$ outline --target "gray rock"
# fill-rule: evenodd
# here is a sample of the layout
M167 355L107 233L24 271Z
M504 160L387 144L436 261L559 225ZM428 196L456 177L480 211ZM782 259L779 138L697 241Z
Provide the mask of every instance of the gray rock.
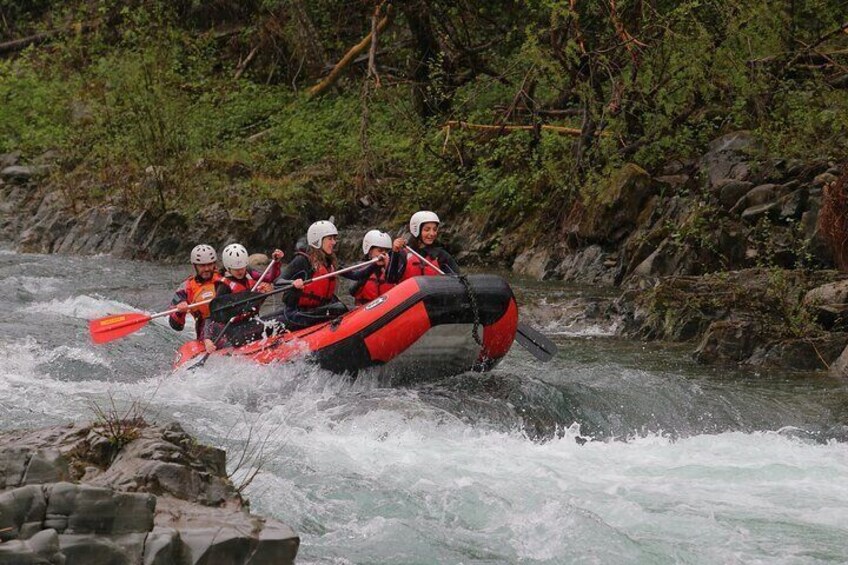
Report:
M717 191L719 200L723 208L727 210L731 209L735 203L753 188L753 183L746 181L742 181L734 179L720 179L714 186L714 190Z
M563 280L570 282L578 282L586 284L599 284L612 285L615 279L617 262L609 258L600 245L593 245L567 255L555 270L555 274Z
M0 488L11 488L23 485L23 479L31 453L29 449L22 447L7 446L0 448Z
M36 178L42 177L49 173L49 167L45 166L30 166L14 165L3 168L0 172L0 178L7 182L18 183L23 183Z
M756 347L759 331L757 325L753 322L741 320L717 320L710 324L694 354L695 358L699 363L708 364L733 362L738 363L743 361L749 357Z
M770 202L768 203L752 206L744 210L741 215L742 219L754 223L765 217L775 220L779 217L781 208L779 202Z
M31 485L65 481L69 479L68 463L58 449L40 449L33 452L30 458L24 478L23 484Z
M0 493L0 541L19 538L27 539L42 529L42 525L46 512L46 501L41 486L25 486Z
M111 536L101 535L82 535L64 534L58 536L60 549L66 560L66 565L87 565L92 564L115 565L135 565L142 562L146 533L137 533Z
M710 188L723 179L747 180L750 175L750 168L746 162L760 146L750 131L738 131L727 134L716 139L711 142L708 150L699 161L699 170Z
M832 333L823 337L813 339L807 338L789 339L773 342L757 347L745 363L746 365L804 371L813 371L826 369L839 358L848 341L848 335L841 333Z
M51 529L46 529L34 535L28 540L16 540L0 543L0 565L66 565L65 556L60 552L59 537L56 531Z
M546 249L529 248L519 255L513 263L512 270L518 274L530 276L540 280L544 280L550 278L554 271L556 263L555 259L551 256L550 251Z
M87 534L91 533L111 535L150 531L153 526L153 517L156 505L156 497L146 493L126 493L114 492L110 489L67 483L55 483L48 494L47 518L61 522L61 517L67 517L67 528L59 533L76 534Z
M748 208L770 203L775 201L779 195L778 192L778 185L772 184L763 184L755 187L742 196L731 209L731 213L740 213Z
M808 190L805 186L783 196L777 201L780 208L779 215L782 220L799 220L806 209L809 196Z
M178 563L181 559L181 553L182 543L178 531L172 528L164 528L156 527L152 532L148 534L144 547L144 552L142 561L143 565L170 565L174 563Z
M848 378L848 346L846 346L836 360L829 366L828 372L831 376L839 378Z

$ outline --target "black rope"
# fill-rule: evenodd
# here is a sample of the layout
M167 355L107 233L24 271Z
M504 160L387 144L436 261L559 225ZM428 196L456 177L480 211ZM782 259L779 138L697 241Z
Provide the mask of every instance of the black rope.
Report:
M480 321L479 310L476 293L474 291L466 275L458 275L457 277L464 287L468 299L472 309L473 317L473 322L472 335L477 345L484 346L479 334Z

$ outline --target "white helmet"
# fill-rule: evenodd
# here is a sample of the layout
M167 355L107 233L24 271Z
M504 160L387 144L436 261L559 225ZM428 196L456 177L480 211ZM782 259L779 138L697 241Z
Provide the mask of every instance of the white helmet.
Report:
M420 229L423 224L433 222L439 225L440 221L439 218L433 211L419 211L412 215L409 224L409 228L412 235L416 238L420 236Z
M205 244L201 244L194 247L190 255L190 262L193 264L207 264L217 262L217 255L215 250L210 246Z
M222 253L222 261L225 268L230 271L245 268L248 266L248 254L246 248L240 244L234 243L225 247Z
M307 241L310 246L317 249L321 248L323 239L328 236L334 235L338 236L338 231L332 222L325 220L321 220L316 222L315 222L308 228L307 235Z
M373 246L388 249L392 248L392 239L387 233L376 230L371 230L364 235L362 246L364 254L368 254Z

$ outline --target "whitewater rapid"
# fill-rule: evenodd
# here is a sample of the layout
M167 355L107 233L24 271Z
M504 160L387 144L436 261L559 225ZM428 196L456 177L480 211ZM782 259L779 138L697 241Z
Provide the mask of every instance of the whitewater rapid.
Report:
M300 563L813 563L848 562L848 459L845 425L846 385L819 375L767 375L699 369L679 349L618 341L598 329L562 328L560 359L545 367L516 349L492 375L470 375L402 388L386 388L370 374L352 381L302 363L260 368L235 359L212 359L201 371L170 373L170 357L183 338L160 322L116 343L98 347L88 341L85 320L117 311L160 310L183 274L182 269L101 258L97 259L0 254L0 279L17 281L8 319L0 323L0 430L92 418L92 404L143 405L149 418L159 422L176 420L202 440L226 448L234 481L240 485L256 473L245 490L254 510L286 521L302 536ZM247 462L234 468L245 449Z

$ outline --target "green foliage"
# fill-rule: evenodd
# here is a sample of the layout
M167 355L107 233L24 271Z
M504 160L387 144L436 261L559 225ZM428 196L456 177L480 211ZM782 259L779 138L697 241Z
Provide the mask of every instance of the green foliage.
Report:
M316 203L333 210L352 210L364 195L401 215L419 206L466 211L495 219L500 226L560 220L576 201L600 197L592 190L630 161L654 174L668 159L697 157L715 135L741 128L755 130L773 155L802 158L844 155L848 147L848 95L832 86L825 71L793 68L792 57L840 24L844 15L838 0L804 0L776 5L765 0L716 2L693 1L617 2L615 17L606 3L559 0L494 1L469 5L444 0L415 4L421 26L429 24L444 48L429 58L425 84L411 85L409 67L419 57L406 3L396 6L393 23L381 34L378 67L386 75L384 88L374 90L364 106L360 91L362 65L351 68L337 90L313 101L299 93L368 31L370 6L351 4L340 18L338 1L324 0L294 3L265 0L214 3L108 0L62 3L43 0L29 5L0 0L0 15L18 17L17 32L101 21L88 33L68 33L52 43L0 61L0 151L22 149L28 156L58 146L69 159L80 199L120 198L131 205L148 206L154 195L167 207L191 212L212 199L245 212L256 198L274 198L294 213ZM588 123L604 134L589 142L549 132L495 133L442 128L448 118L486 124L543 122L579 128ZM669 226L675 242L711 246L704 211L680 226ZM236 66L255 45L265 71L234 80ZM410 98L410 88L418 85L438 114L421 121ZM533 116L529 107L571 111L560 117ZM163 177L151 185L143 171L159 166ZM363 108L367 108L367 149L361 146ZM241 33L216 35L230 25Z

